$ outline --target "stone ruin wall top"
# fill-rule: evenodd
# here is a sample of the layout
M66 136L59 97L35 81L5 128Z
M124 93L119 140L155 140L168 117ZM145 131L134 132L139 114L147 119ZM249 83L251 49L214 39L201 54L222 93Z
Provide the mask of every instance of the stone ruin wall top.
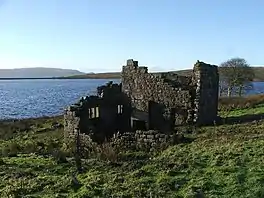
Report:
M139 67L138 62L131 60L127 60L127 66L123 66L122 77L122 91L128 95L131 99L132 107L145 112L149 112L149 107L150 101L155 103L164 105L165 110L164 114L168 113L167 117L171 116L171 109L175 110L176 118L180 118L182 122L188 122L188 119L191 119L189 110L192 109L192 97L189 89L186 89L187 85L181 86L179 82L172 84L165 77L167 76L164 74L154 74L148 73L147 67ZM177 75L173 75L174 78Z
M152 101L165 104L172 107L179 106L187 108L190 107L188 103L190 99L189 90L182 88L187 86L181 86L178 82L178 86L172 86L176 84L171 84L166 77L166 73L160 74L154 74L148 73L148 67L138 67L138 61L128 60L126 66L123 66L122 77L122 91L132 98L132 102L135 106L134 107L147 112L148 110L148 101Z

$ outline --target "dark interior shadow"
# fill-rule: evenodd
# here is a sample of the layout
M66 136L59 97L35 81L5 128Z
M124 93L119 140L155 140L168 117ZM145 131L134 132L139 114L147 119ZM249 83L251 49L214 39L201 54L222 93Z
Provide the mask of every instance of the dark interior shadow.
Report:
M240 116L233 117L221 118L217 124L223 125L224 124L230 125L235 124L247 123L255 121L258 121L264 119L264 113L260 114L252 114Z
M81 101L82 105L79 111L80 117L80 133L90 135L93 141L98 143L102 143L109 139L118 132L121 133L126 132L131 130L131 107L130 100L127 95L122 92L121 84L115 84L111 81L104 85L97 87L97 95L92 95L87 97Z
M149 118L149 129L153 130L157 130L161 132L162 133L169 133L174 129L175 117L170 109L163 104L155 102L156 101L149 101L149 110L148 114Z

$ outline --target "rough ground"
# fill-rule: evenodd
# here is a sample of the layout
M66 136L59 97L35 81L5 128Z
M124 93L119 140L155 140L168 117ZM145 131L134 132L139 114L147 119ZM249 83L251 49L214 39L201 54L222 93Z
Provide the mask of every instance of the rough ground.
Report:
M105 149L104 155L95 156L89 159L83 160L84 172L73 176L76 170L74 161L72 157L65 158L61 150L62 146L62 135L61 118L53 118L49 119L43 119L20 121L12 124L4 122L0 123L0 148L2 152L2 157L0 161L0 197L153 197L220 197L227 198L240 197L259 198L264 197L264 120L234 124L229 123L218 126L205 127L195 130L195 134L187 135L195 138L193 142L173 146L161 152L152 154L148 153L124 151L120 153L114 153L111 148ZM263 110L263 106L249 108L246 113L242 110L233 110L228 114L236 117L243 116L248 112L257 114Z

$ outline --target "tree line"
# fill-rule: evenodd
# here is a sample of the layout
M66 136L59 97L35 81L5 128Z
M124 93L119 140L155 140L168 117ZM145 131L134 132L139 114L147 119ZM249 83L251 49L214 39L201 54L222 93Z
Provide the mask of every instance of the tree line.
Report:
M253 69L245 59L241 58L232 58L224 62L219 65L219 72L220 76L219 83L219 91L220 96L226 96L230 97L234 95L237 95L241 97L247 90L252 89L253 89L253 85L252 82L255 76L254 70Z

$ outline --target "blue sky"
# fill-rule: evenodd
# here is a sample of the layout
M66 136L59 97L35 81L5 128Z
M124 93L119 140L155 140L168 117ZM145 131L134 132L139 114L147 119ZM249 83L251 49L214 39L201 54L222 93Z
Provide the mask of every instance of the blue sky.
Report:
M78 69L85 72L120 71L127 59L132 58L138 60L140 65L148 66L151 71L178 70L192 67L195 62L199 60L214 64L218 64L232 57L244 57L251 65L264 65L264 1L250 0L214 0L92 0L0 0L0 68L41 67L54 67Z

